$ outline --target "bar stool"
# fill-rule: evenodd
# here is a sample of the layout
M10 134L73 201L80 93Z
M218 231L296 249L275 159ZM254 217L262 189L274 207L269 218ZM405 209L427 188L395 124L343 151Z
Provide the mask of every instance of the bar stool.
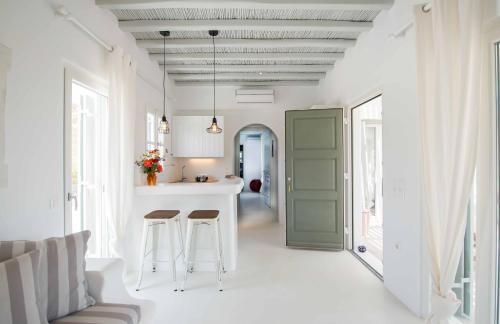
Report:
M176 260L180 255L184 256L184 246L180 221L179 216L180 210L156 210L144 216L142 239L141 246L142 251L140 259L140 268L136 286L136 291L140 290L143 275L144 263L144 258L152 252L152 269L154 273L158 262L166 262L164 261L158 261L157 257L158 251L157 245L158 238L153 231L153 235L152 249L147 252L147 246L150 229L154 231L158 225L166 225L168 233L168 247L170 268L175 286L174 291L177 291L176 268ZM175 250L174 235L175 231L174 227L176 227L181 253L175 256Z
M223 291L222 282L222 275L224 271L225 273L222 246L222 240L219 219L219 210L195 210L189 214L187 225L187 233L185 251L184 255L185 259L185 271L184 280L181 286L181 291L184 291L185 284L187 280L188 272L192 272L194 260L193 261L191 252L194 238L193 232L195 226L204 225L208 225L213 228L214 248L214 256L216 267L216 275L219 291Z

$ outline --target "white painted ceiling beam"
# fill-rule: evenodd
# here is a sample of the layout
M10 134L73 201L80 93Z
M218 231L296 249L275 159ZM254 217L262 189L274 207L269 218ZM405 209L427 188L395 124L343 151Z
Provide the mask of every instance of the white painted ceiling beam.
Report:
M216 80L293 80L317 80L321 79L325 77L325 73L264 73L260 74L256 73L216 73ZM169 74L169 78L178 81L192 81L209 80L213 80L213 75L211 74L184 73L180 74L174 73L176 74Z
M218 86L315 86L319 85L319 81L309 80L303 80L299 81L217 81L216 84ZM208 81L176 81L175 84L177 86L212 86L214 82Z
M247 20L235 19L233 20L139 20L123 21L119 22L120 27L123 31L134 32L154 32L163 30L176 31L207 31L212 29L223 30L258 31L278 31L301 32L305 31L316 32L363 32L371 29L374 25L370 22L360 22L321 20Z
M394 0L255 0L251 1L233 0L95 0L96 4L101 7L111 9L144 9L167 8L190 8L213 9L238 8L243 9L292 9L312 10L316 9L327 10L380 10L390 8L393 4Z
M216 57L216 61L225 60L240 60L244 61L251 60L328 60L335 60L342 59L345 55L342 53L297 53L291 52L293 53L217 53ZM198 53L176 54L171 54L169 53L165 55L167 61L196 61L213 60L213 53ZM163 61L163 54L150 54L150 57L154 60L159 61Z
M216 48L271 48L310 47L329 48L327 47L340 48L348 48L354 46L356 42L355 40L339 39L216 39ZM165 47L170 49L189 48L212 48L212 39L170 39L166 41ZM163 40L137 40L137 45L140 47L150 49L163 49Z
M331 70L335 65L320 64L316 65L310 64L306 65L294 64L276 65L272 64L256 65L240 65L232 64L226 65L220 64L216 66L216 72L325 72ZM213 69L213 65L190 64L168 65L167 63L166 68L169 74L172 73L199 72L212 73ZM160 69L164 69L162 65Z

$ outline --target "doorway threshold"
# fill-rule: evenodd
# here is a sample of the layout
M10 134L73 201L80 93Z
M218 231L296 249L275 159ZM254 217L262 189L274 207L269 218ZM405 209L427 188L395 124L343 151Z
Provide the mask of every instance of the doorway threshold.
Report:
M355 252L352 250L347 250L358 260L379 279L383 282L384 280L382 275L373 267L365 260Z

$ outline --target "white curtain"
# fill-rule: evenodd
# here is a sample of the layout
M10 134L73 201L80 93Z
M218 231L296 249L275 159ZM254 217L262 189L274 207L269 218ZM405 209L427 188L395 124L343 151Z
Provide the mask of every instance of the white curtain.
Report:
M478 114L480 86L481 63L482 9L484 0L432 0L432 12L424 13L421 7L415 8L417 40L418 85L420 112L420 122L425 210L424 211L424 225L429 254L433 287L431 302L431 316L428 322L443 324L455 322L454 315L460 304L455 295L451 290L463 248L466 223L466 212L471 190L475 167L478 138Z
M108 218L110 249L111 257L123 257L126 229L131 213L133 197L134 173L134 131L135 127L134 118L136 99L136 65L129 55L124 55L123 50L116 46L109 56L110 79L109 102L109 109L108 132L107 183L105 187L106 195L106 214Z

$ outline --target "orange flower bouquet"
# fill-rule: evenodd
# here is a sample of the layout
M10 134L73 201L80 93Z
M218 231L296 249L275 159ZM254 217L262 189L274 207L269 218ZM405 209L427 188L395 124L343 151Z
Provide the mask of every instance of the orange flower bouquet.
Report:
M152 186L156 185L156 173L160 173L163 172L163 167L160 162L165 160L160 157L160 153L158 149L154 149L143 154L140 160L136 161L137 166L141 167L143 173L147 174L147 181L148 185Z

